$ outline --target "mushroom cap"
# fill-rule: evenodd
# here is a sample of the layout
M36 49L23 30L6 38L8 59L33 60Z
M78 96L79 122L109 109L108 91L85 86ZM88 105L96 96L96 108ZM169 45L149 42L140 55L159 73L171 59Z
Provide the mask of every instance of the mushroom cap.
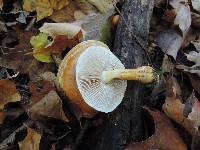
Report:
M91 46L99 46L109 48L105 44L99 41L89 40L88 41L84 41L80 43L74 47L70 50L62 61L59 67L57 75L60 86L63 90L68 98L69 101L76 110L81 115L84 117L90 118L94 116L97 112L94 108L91 107L86 103L81 95L77 85L76 78L76 64L78 59L82 52L86 51L84 50Z
M86 103L90 106L96 110L103 112L110 112L114 110L121 102L124 96L124 94L126 90L127 85L127 81L117 80L115 80L108 84L104 83L101 78L103 70L104 71L106 71L116 69L125 69L124 65L121 62L109 49L101 46L95 45L96 46L91 46L87 48L82 52L77 61L76 68L76 82L80 93Z

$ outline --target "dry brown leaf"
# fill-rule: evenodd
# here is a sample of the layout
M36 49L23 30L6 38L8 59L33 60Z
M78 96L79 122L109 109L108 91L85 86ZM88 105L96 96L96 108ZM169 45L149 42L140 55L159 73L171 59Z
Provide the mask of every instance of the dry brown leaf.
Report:
M58 0L60 1L54 0L24 0L23 5L23 9L27 11L36 11L37 13L37 21L38 21L48 16L51 16L53 14L54 10L58 10L61 9L69 4L69 0Z
M153 118L155 126L155 133L150 137L144 141L140 142L135 142L130 144L125 150L147 150L151 149L175 150L175 149L180 150L185 150L188 148L180 137L170 121L164 114L158 111L154 110L155 111L148 109L147 110Z
M54 11L54 12L49 18L56 22L66 22L73 21L85 16L85 13L80 10L79 4L83 4L79 1L80 2L72 1L68 4L70 5L68 5L63 8L59 10ZM95 10L94 8L91 8L89 9L90 11ZM79 13L78 16L79 15L77 18L77 12ZM63 15L64 14L66 15Z
M60 98L55 91L55 88L53 84L52 84L48 81L42 80L44 81L34 82L36 83L31 82L27 85L29 85L31 94L32 94L31 99L29 105L25 106L28 113L30 117L36 119L41 116L51 117L64 120L64 121L68 122L68 120L63 111L62 107L62 103L60 99Z
M181 89L180 88L175 78L170 78L167 82L167 86L169 91L170 91L168 96L166 98L165 102L163 106L163 110L168 116L169 117L175 121L180 124L193 135L195 135L199 134L199 132L198 128L200 125L200 103L196 97L195 98L194 91L191 95L187 100L185 104L184 103L183 104L180 96L180 92L177 92Z
M3 109L5 104L7 104L9 102L16 102L21 100L21 97L18 91L17 91L15 83L7 79L4 79L0 80L0 109Z
M20 150L39 150L39 146L41 138L41 135L32 129L28 127L27 128L27 135L23 141L21 142L19 142L19 144Z
M171 30L166 30L168 31L161 32L157 35L155 40L157 45L159 46L164 53L169 55L173 57L175 60L177 56L177 54L178 52L181 47L181 46L183 42L183 38L179 35L173 31Z
M191 14L189 5L181 5L177 13L175 20L174 19L174 24L179 26L179 27L183 33L183 35L185 35L189 28L191 24Z
M93 14L101 12L102 13L107 13L111 10L114 10L113 3L115 3L119 1L120 0L111 1L113 0L100 0L102 1L96 0L76 0L72 1L65 7L60 10L55 11L50 17L50 19L54 20L56 22L67 22L76 20L83 19L87 16ZM65 14L67 15L62 15Z
M30 89L31 97L31 101L30 105L31 105L38 102L39 101L47 94L52 90L55 90L55 88L53 84L52 85L49 81L41 80L43 81L33 82L29 82L28 85Z
M50 44L51 45L46 47L35 51L34 54L43 54L48 55L57 54L61 54L65 49L66 48L70 48L70 49L79 43L80 43L83 38L83 36L82 31L80 31L71 39L70 39L65 35L59 35L55 36L53 42Z
M54 118L63 120L67 122L69 122L69 121L65 115L62 108L62 103L60 98L55 91L52 90L47 94L38 102L32 105L30 109L28 109L28 113L30 117L36 119L38 115L39 116L45 116Z
M181 30L183 34L184 37L185 35L189 29L189 28L191 24L191 19L192 21L191 17L190 6L189 8L188 1L186 0L172 0L169 2L171 6L175 9L176 15L174 22L175 25L179 26L179 27Z

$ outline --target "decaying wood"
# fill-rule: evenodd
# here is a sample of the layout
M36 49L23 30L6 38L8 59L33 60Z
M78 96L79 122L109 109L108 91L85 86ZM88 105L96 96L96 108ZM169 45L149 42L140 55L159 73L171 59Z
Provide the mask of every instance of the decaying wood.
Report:
M119 23L117 28L114 47L113 52L122 62L126 68L135 68L144 65L147 58L144 51L143 47L146 47L148 39L149 28L149 24L152 12L154 1L152 0L127 0L124 4L121 12L124 19L121 19ZM128 85L126 93L122 103L115 111L107 115L107 116L102 133L100 148L98 149L103 149L116 150L123 149L125 145L131 141L140 140L144 134L143 129L141 115L141 108L143 101L143 86L139 83L131 81L128 81ZM143 45L141 47L137 40ZM138 38L136 39L134 38L134 34Z

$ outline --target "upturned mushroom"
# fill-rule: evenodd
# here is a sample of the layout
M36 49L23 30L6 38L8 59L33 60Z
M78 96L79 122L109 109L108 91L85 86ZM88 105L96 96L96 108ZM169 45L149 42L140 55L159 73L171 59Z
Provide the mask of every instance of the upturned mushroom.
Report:
M119 59L114 55L104 43L98 41L88 40L90 41L85 41L75 46L65 57L62 61L59 67L58 75L58 79L61 87L66 94L70 101L72 103L78 106L81 110L84 117L91 117L98 111L107 113L113 111L121 102L124 96L126 90L127 84L127 80L136 80L145 83L152 83L155 79L153 68L147 66L143 66L136 69L126 69Z

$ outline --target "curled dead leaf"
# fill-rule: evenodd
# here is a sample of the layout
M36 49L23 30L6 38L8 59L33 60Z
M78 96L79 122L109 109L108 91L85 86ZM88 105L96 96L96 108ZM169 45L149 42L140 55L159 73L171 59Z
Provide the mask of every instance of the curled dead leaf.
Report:
M124 149L127 150L140 150L155 149L174 150L174 149L185 150L188 148L178 134L176 130L173 126L169 119L162 113L158 111L155 110L151 110L147 108L146 109L148 112L153 118L155 126L155 133L150 137L144 141L140 142L134 142L128 145L129 146Z
M79 32L83 32L82 33L84 39L85 32L81 27L72 23L44 23L42 27L38 30L40 30L40 32L47 33L54 38L56 36L60 35L64 35L68 37L70 39L71 39L79 33L80 34Z

